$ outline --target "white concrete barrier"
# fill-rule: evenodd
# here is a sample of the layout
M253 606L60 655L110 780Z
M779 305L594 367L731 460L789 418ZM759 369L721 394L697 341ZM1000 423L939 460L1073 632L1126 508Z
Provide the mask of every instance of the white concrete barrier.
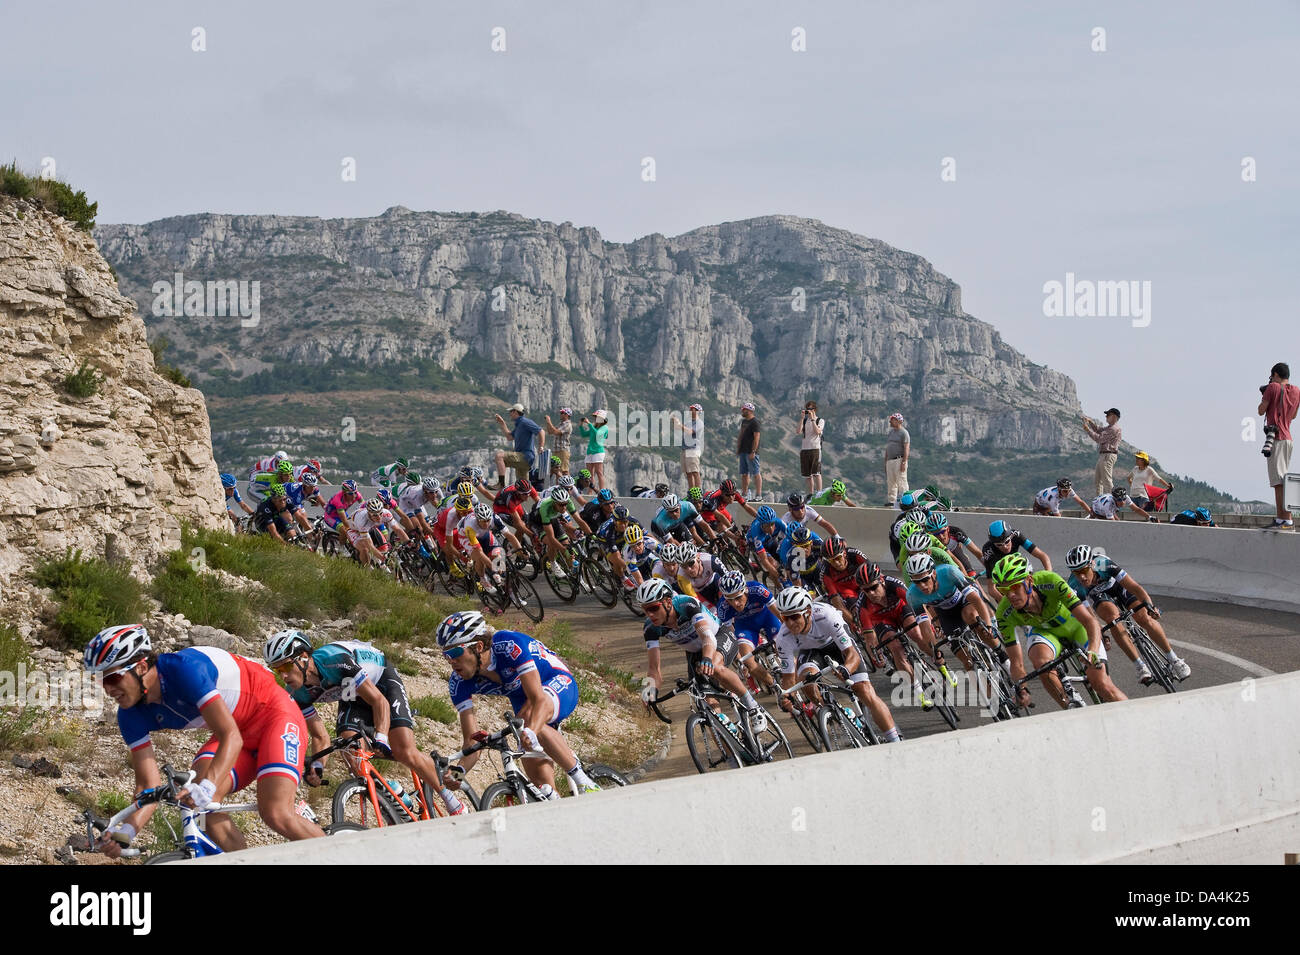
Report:
M1054 569L1063 570L1066 551L1082 542L1103 547L1116 562L1127 569L1153 594L1238 604L1300 613L1300 536L1292 532L1192 527L1161 524L962 511L947 514L951 523L962 528L979 547L986 539L989 522L1002 519L1031 539L1051 557ZM899 512L881 508L854 508L838 506L817 509L850 541L875 559L888 558L887 533ZM659 508L647 500L624 500L634 515L647 525ZM735 505L728 510L747 521L749 517ZM779 516L787 508L773 504Z
M1175 861L1281 864L1284 850L1300 845L1300 672L1114 705L1096 706L858 751L804 757L765 767L646 783L615 792L307 843L286 844L214 858L225 864L338 863L424 864L693 863L701 864L842 862L884 864L1077 863Z

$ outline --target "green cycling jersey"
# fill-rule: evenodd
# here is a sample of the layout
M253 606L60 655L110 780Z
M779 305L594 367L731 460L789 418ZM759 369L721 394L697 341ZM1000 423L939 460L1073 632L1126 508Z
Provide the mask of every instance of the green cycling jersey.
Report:
M1015 644L1014 627L1025 627L1085 646L1088 642L1086 627L1071 613L1081 601L1064 578L1051 571L1040 571L1032 575L1032 587L1041 596L1043 607L1037 614L1013 608L1005 595L1000 601L996 612L997 624L1006 644Z
M953 556L946 546L933 535L930 535L930 545L927 550L937 567L943 564L949 564L954 566L964 574L966 573L965 569ZM901 576L905 584L910 584L911 580L906 570L907 559L911 555L904 544L900 542L900 550L898 561Z
M541 501L538 507L538 517L543 525L550 524L564 513L575 514L577 509L571 498L564 507L558 506L552 498L548 497Z

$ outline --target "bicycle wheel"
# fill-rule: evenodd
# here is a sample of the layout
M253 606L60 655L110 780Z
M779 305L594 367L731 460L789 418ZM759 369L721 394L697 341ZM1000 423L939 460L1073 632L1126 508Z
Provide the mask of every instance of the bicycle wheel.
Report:
M504 780L493 784L485 790L479 802L479 811L486 812L499 808L504 808L530 802L538 801L529 791L527 787L519 783Z
M143 864L146 865L161 865L187 861L189 857L185 851L175 850L153 855L146 859Z
M743 764L738 742L711 712L707 718L695 711L687 719L686 736L689 751L699 773L703 774L716 770L737 769Z
M342 833L365 831L365 827L355 823L346 822L342 822L322 827L327 837Z
M528 578L512 566L507 569L505 584L507 595L511 604L522 612L534 623L540 623L544 616L544 606L536 589Z
M645 618L645 613L635 599L635 589L630 589L624 586L620 585L622 592L621 596L624 603L628 608L637 618Z
M603 790L621 788L630 785L629 781L621 774L613 768L603 764L593 764L585 767L586 774Z
M914 670L923 690L934 704L935 709L951 729L956 729L959 718L953 706L948 702L947 689L947 682L939 671L922 655L909 653Z
M382 818L376 818L365 780L360 777L352 777L340 783L334 794L331 810L332 824L351 823L366 828L386 826L401 821L394 818L392 812L384 803L383 799L379 800Z
M794 759L793 751L788 739L777 722L775 713L767 713L767 727L760 733L755 734L755 740L761 757L760 762L774 762L782 758L789 759Z
M597 600L604 606L612 608L617 604L620 598L619 591L621 587L620 582L616 581L604 563L602 559L592 557L583 561L582 573Z
M818 728L828 751L840 751L869 745L867 741L846 717L837 704L823 704L818 713Z
M815 722L802 709L800 704L796 703L793 710L792 715L795 723L814 752L822 752L825 748L824 740Z
M572 603L576 598L579 586L577 573L573 570L571 556L567 550L562 550L558 559L564 566L564 576L558 576L555 571L554 561L546 561L544 568L544 574L548 584L559 599L567 603Z
M1159 685L1168 693L1176 692L1177 681L1173 677L1167 661L1145 629L1133 621L1127 628L1132 639L1141 656L1145 661Z

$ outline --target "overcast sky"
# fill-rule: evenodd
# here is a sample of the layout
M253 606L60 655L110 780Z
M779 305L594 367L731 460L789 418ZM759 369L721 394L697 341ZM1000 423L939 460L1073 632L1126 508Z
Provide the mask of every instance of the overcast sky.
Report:
M772 213L810 216L920 254L962 287L964 309L994 326L1027 357L1073 376L1089 415L1119 405L1126 437L1163 461L1245 498L1270 498L1259 439L1241 439L1273 362L1285 359L1300 371L1297 296L1300 17L1295 3L789 2L514 2L408 3L137 2L126 4L47 2L9 7L0 37L0 154L34 170L52 156L58 173L99 201L99 222L140 222L197 211L370 217L397 203L418 210L497 210L594 227L614 242ZM1079 279L1151 282L1150 325L1124 317L1045 317L1043 285L1071 272ZM356 181L341 181L343 157L356 160ZM940 179L944 157L955 159L956 181ZM654 157L656 181L642 180L642 158ZM1253 157L1257 180L1243 182L1243 158ZM805 30L806 51L792 50L794 28ZM505 52L491 49L496 27L504 28ZM195 27L203 28L206 51L193 51Z

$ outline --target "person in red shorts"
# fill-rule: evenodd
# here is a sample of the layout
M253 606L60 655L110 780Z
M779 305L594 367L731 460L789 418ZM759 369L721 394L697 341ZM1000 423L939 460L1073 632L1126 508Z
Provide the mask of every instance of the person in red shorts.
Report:
M154 655L146 628L138 625L120 625L103 629L89 644L83 657L86 671L103 674L104 691L118 704L117 721L135 772L137 792L162 784L150 733L163 729L209 729L212 735L193 759L194 780L187 786L182 802L200 810L256 780L258 812L269 827L291 841L325 835L319 827L295 812L295 794L302 775L308 735L300 709L263 665L214 647L190 647L175 653ZM98 847L114 859L150 819L158 804L142 806L124 822L105 832ZM205 816L206 833L227 852L245 848L244 836L224 812Z

